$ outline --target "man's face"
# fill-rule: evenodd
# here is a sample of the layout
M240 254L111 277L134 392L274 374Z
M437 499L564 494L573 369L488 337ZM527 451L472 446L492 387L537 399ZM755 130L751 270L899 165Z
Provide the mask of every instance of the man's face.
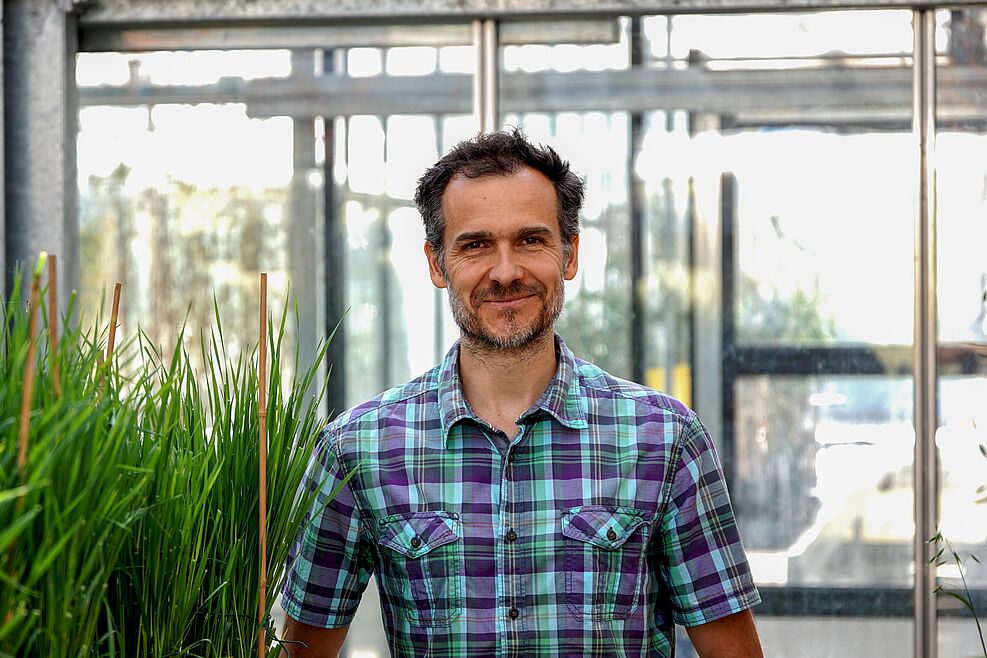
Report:
M464 337L493 349L519 349L551 331L561 310L564 296L563 280L571 280L577 272L578 236L573 240L566 258L556 212L556 194L553 184L541 173L529 168L524 168L507 176L490 176L473 179L457 176L450 181L443 196L443 212L445 219L444 263L439 262L429 244L425 245L432 281L438 288L448 287L451 309Z

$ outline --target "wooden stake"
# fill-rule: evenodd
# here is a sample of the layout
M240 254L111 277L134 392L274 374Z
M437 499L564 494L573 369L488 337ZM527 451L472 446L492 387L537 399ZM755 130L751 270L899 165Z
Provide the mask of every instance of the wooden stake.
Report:
M258 412L259 428L259 453L260 457L259 478L259 527L260 547L259 610L259 634L258 657L265 658L266 654L265 629L267 582L266 552L267 538L267 521L266 517L267 493L267 436L266 428L267 400L266 396L267 342L266 330L267 302L267 273L260 273L260 311L259 378Z
M45 265L46 255L43 251L40 256L32 277L30 300L29 339L27 358L25 363L24 384L20 419L18 449L16 464L19 472L23 474L26 468L28 445L30 412L33 396L33 383L35 372L36 345L35 340L37 328L38 307L40 303L40 277Z
M50 345L49 360L51 367L53 382L53 388L56 399L61 397L59 362L57 356L59 321L57 286L58 277L57 266L57 256L52 254L49 258L48 273L49 303L49 341Z
M108 340L105 360L110 361L115 345L115 335L118 319L120 295L122 286L121 282L117 282L114 287L114 291Z

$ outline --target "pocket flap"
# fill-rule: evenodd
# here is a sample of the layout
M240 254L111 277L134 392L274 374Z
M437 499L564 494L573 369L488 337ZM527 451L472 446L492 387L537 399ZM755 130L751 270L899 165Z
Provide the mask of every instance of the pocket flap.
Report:
M606 550L613 550L620 547L636 529L647 522L643 511L631 508L598 506L573 507L562 515L562 531L564 536L592 544Z
M438 547L459 540L459 516L439 511L390 515L379 522L381 534L380 545L412 559L417 558Z

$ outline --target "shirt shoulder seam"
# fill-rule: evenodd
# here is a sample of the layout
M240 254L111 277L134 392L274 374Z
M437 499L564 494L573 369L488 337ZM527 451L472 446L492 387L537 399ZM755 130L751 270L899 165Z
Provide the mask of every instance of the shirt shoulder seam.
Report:
M655 390L654 395L642 396L637 396L631 395L625 392L608 387L603 387L587 383L585 379L580 376L580 384L581 388L607 394L634 402L641 403L654 410L663 411L673 415L684 423L691 424L696 414L690 410L690 413L686 414L667 404L663 404L661 398L662 394Z
M338 435L344 428L350 424L358 421L370 413L376 412L389 407L407 402L413 398L425 395L438 388L438 384L434 382L417 390L413 390L402 396L395 399L383 400L379 400L357 414L347 417L338 424L330 423L330 430L334 435Z

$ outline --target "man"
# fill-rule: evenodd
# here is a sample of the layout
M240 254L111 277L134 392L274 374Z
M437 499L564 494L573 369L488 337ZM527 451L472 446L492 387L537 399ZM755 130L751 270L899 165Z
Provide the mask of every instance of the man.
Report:
M563 283L576 275L583 184L551 148L532 146L519 131L483 135L457 146L421 177L415 199L426 226L425 252L433 284L446 290L462 337L442 363L421 377L343 413L327 428L313 461L308 482L320 490L313 513L291 553L283 600L289 619L285 633L291 658L336 656L371 573L376 573L391 654L402 657L585 656L673 656L674 623L684 624L702 658L756 657L762 655L749 608L758 602L711 439L692 411L665 395L613 377L574 356L552 329L563 307Z

